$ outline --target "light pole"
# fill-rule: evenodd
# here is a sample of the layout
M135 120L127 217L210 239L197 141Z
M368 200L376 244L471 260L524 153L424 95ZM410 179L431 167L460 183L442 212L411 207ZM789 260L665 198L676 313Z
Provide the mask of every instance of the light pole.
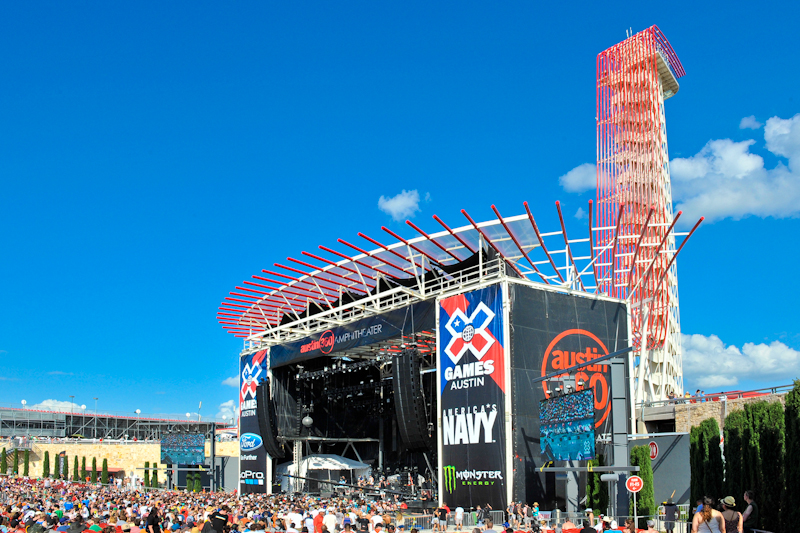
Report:
M139 425L140 419L141 410L136 408L135 412L137 415L137 419L135 437L138 441L138 437L140 429Z
M98 398L94 397L95 404L95 408L94 425L93 438L96 439L97 437L97 404Z
M26 432L26 436L29 432L29 426L30 422L29 415L26 415L26 425L27 427ZM25 399L24 398L21 402L24 411L27 408L25 407L27 403Z
M74 426L74 399L75 395L73 395L68 396L71 398L70 405L71 403L71 409L70 426ZM70 431L70 433L75 433L71 431Z

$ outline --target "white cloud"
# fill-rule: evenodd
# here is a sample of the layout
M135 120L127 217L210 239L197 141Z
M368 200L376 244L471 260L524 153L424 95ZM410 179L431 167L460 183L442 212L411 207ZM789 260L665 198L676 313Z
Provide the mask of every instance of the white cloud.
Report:
M682 336L684 380L701 387L716 388L730 387L738 384L740 378L751 380L782 380L788 382L800 375L800 351L795 350L778 341L767 344L745 343L740 349L733 345L725 346L721 339L715 335L706 336L698 334Z
M239 377L237 376L233 376L227 378L223 380L221 384L225 386L229 386L231 387L238 388L239 384Z
M749 216L784 218L800 216L800 113L789 119L774 117L767 120L764 129L765 148L774 155L788 160L788 165L780 161L774 168L766 169L764 158L750 151L756 140L734 141L730 139L712 139L693 157L674 159L670 162L673 198L677 210L685 211L681 224L693 224L702 215L709 222L729 218L737 220ZM595 187L595 165L587 163L577 167L558 179L567 192L581 192ZM741 124L755 125L746 117Z
M48 399L36 404L30 406L29 409L49 411L77 412L81 412L82 410L80 405L69 401L60 401L52 399Z
M59 376L70 376L74 375L74 374L70 372L58 371L51 371L47 373L49 374L48 375L54 376L58 375Z
M757 129L762 128L763 124L757 121L754 115L750 115L752 116L745 117L741 119L739 126L740 129Z
M589 163L585 163L574 168L559 178L560 185L568 192L578 193L597 188L596 172L596 168L595 164Z
M416 189L409 191L404 190L395 196L387 198L381 195L378 201L378 206L380 210L390 215L396 221L401 221L406 218L412 217L419 209L420 195Z
M219 405L218 412L216 415L216 418L222 418L223 416L228 420L235 420L238 407L237 406L235 400L229 400Z
M574 213L574 218L578 219L579 220L588 219L588 212L579 207L575 214Z

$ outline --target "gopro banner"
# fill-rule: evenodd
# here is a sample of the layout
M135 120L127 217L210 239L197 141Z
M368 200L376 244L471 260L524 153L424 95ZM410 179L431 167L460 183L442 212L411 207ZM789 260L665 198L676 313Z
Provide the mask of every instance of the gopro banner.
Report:
M240 359L240 417L239 421L240 467L240 493L267 493L267 485L270 481L266 475L266 468L267 456L260 433L257 412L257 402L256 398L258 383L267 377L267 369L266 362L268 350L262 350L245 356Z
M490 287L440 300L438 311L438 365L440 419L439 440L441 463L440 498L451 507L458 506L469 508L490 503L494 509L504 509L507 503L505 411L506 381L502 289L499 284Z

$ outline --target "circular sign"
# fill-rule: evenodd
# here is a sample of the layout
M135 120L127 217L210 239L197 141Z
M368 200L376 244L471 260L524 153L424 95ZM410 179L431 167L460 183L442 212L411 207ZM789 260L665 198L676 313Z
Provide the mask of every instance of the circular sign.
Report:
M633 492L635 493L640 491L643 487L643 483L642 479L638 476L634 475L629 477L626 481L626 487L629 492Z
M328 331L323 332L319 339L320 347L320 351L325 354L329 354L332 350L334 346L335 342L335 338L333 332L330 330L326 330Z
M657 443L654 441L650 441L649 444L649 455L651 460L655 460L658 456L659 449Z

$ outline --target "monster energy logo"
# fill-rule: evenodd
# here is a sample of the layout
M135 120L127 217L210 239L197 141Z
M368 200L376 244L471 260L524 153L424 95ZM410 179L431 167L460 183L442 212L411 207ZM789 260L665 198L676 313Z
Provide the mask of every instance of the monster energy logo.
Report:
M456 478L456 470L453 465L449 465L444 467L444 483L446 491L451 494L455 491Z

